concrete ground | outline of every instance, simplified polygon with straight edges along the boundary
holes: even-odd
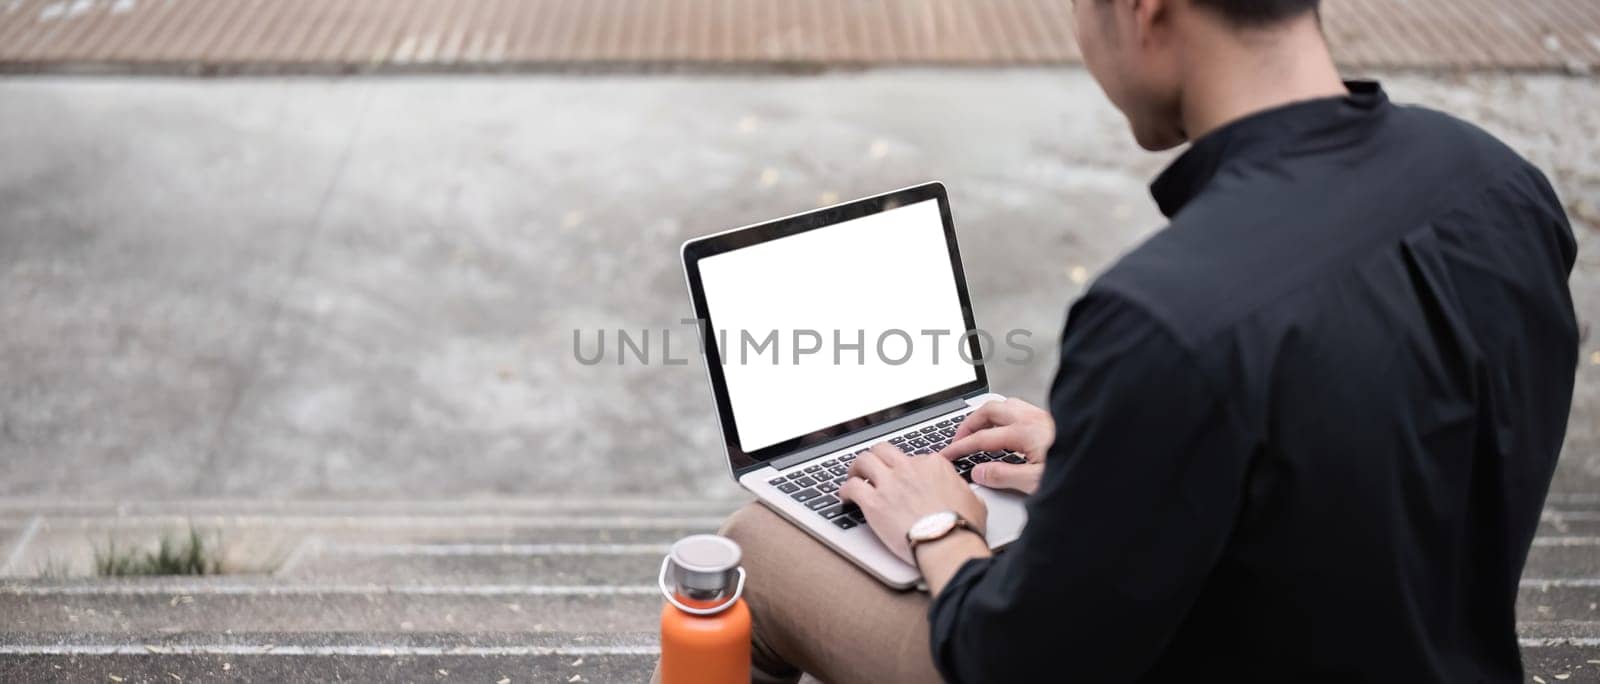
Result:
[[[816,205],[936,178],[949,184],[980,326],[1029,329],[1047,353],[1079,284],[1162,224],[1145,187],[1168,157],[1141,152],[1082,70],[914,71],[838,73],[812,77],[520,77],[193,81],[18,78],[0,85],[0,495],[86,498],[273,497],[457,498],[466,496],[649,493],[685,495],[730,493],[701,366],[578,364],[573,331],[593,345],[596,330],[676,330],[685,352],[687,302],[675,248],[686,238]],[[1586,335],[1568,449],[1556,491],[1600,492],[1600,343],[1590,330],[1600,316],[1600,81],[1551,76],[1388,79],[1394,97],[1452,110],[1504,137],[1548,172],[1573,215],[1581,253],[1572,283]],[[1055,360],[1042,352],[1031,366],[992,368],[997,390],[1040,401]]]
[[[634,679],[653,658],[653,568],[666,544],[683,533],[711,528],[739,499],[725,471],[702,368],[577,363],[573,331],[671,329],[688,310],[675,247],[691,236],[937,177],[949,185],[979,324],[990,329],[1027,328],[1048,352],[1069,302],[1089,278],[1162,224],[1144,187],[1169,156],[1143,153],[1080,69],[949,70],[916,69],[787,76],[517,76],[207,80],[43,78],[0,79],[0,554],[0,680],[70,677],[211,677],[219,667],[260,667],[249,678],[419,678],[432,672],[558,680]],[[1600,659],[1600,300],[1600,80],[1547,75],[1386,75],[1392,97],[1450,110],[1491,130],[1546,170],[1570,210],[1581,251],[1571,282],[1585,335],[1568,441],[1517,608],[1532,675],[1572,674]],[[187,521],[223,532],[238,567],[277,569],[271,576],[119,583],[85,579],[93,544],[110,537],[144,539]],[[997,390],[1040,401],[1055,363],[1045,352],[1031,366],[991,368]]]

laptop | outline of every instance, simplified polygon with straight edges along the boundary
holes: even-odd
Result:
[[[983,359],[984,334],[977,332],[944,185],[932,182],[691,240],[680,249],[731,475],[761,502],[886,584],[901,589],[918,585],[918,568],[899,560],[872,534],[860,510],[837,496],[851,462],[876,443],[887,442],[916,457],[938,458],[965,416],[983,403],[1003,398],[989,390]],[[955,467],[988,506],[987,543],[996,550],[1017,539],[1026,521],[1022,495],[971,484],[971,468],[987,460],[1023,461],[1016,453],[980,452],[954,461]]]

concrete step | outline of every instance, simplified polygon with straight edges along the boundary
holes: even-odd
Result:
[[[323,516],[358,516],[499,515],[583,511],[602,512],[725,511],[742,503],[746,499],[718,497],[587,496],[564,497],[502,497],[483,499],[322,500],[246,499],[193,499],[135,500],[14,497],[0,497],[0,520],[43,516],[128,516],[149,515],[222,516],[275,515],[300,517]]]
[[[1523,581],[1520,587],[1517,604],[1517,619],[1521,622],[1570,621],[1589,621],[1600,620],[1600,583],[1583,580],[1555,580],[1542,582],[1536,581]],[[1600,629],[1591,634],[1600,638]]]
[[[1600,536],[1600,511],[1547,508],[1543,514],[1536,534],[1543,536],[1566,535],[1589,536]]]
[[[89,574],[94,551],[113,539],[120,545],[151,544],[163,534],[186,530],[191,525],[222,541],[227,561],[242,570],[274,569],[315,554],[347,547],[428,544],[661,544],[691,533],[714,530],[743,500],[569,499],[475,502],[178,502],[110,503],[0,499],[0,577],[33,577],[48,569],[60,574]],[[1600,503],[1589,497],[1562,494],[1543,515],[1537,545],[1569,548],[1551,557],[1568,558],[1588,553],[1580,549],[1600,546]]]
[[[565,652],[524,654],[519,650],[510,654],[407,654],[388,656],[343,652],[246,655],[200,653],[163,655],[139,654],[33,654],[0,657],[0,680],[15,682],[75,681],[88,682],[173,684],[198,681],[324,682],[342,681],[381,682],[461,681],[478,683],[567,682],[647,682],[658,657],[654,654],[597,654],[579,655]]]
[[[1600,680],[1600,644],[1591,640],[1529,639],[1522,640],[1522,655],[1526,679],[1530,681],[1537,676],[1547,684],[1559,684],[1565,681],[1590,682]]]
[[[35,577],[46,571],[56,575],[91,575],[95,551],[113,540],[121,547],[153,545],[164,534],[185,533],[191,526],[220,543],[225,564],[239,573],[292,572],[301,558],[334,548],[461,544],[604,544],[663,545],[688,534],[713,531],[742,500],[575,499],[571,500],[516,500],[490,503],[406,502],[395,504],[336,503],[277,504],[270,502],[200,502],[152,503],[111,506],[86,504],[0,501],[0,550],[0,577]]]
[[[328,583],[288,583],[222,578],[198,578],[16,583],[0,586],[0,631],[39,632],[84,632],[141,635],[183,632],[270,631],[282,632],[445,631],[472,634],[508,631],[567,633],[654,630],[661,602],[656,587],[644,584],[443,584],[390,586]]]
[[[715,531],[724,516],[546,516],[537,522],[496,520],[475,526],[458,520],[430,519],[392,526],[370,521],[305,529],[226,527],[220,532],[226,564],[252,575],[257,571],[292,577],[330,577],[388,583],[401,576],[446,580],[501,581],[544,571],[573,577],[585,556],[605,558],[608,563],[624,562],[617,556],[638,556],[639,577],[655,572],[653,565],[672,541],[690,534]],[[53,521],[41,524],[26,545],[15,546],[0,577],[31,578],[45,574],[91,576],[94,553],[114,538],[121,547],[153,544],[172,525],[68,527]],[[1530,579],[1600,577],[1600,523],[1570,523],[1566,531],[1540,529],[1523,574]]]
[[[298,562],[286,578],[347,583],[404,584],[408,583],[485,584],[535,583],[540,584],[648,584],[655,581],[668,542],[635,544],[588,543],[584,544],[558,544],[530,543],[510,545],[424,545],[361,547],[345,550],[332,550]]]
[[[638,631],[653,629],[660,603],[652,577],[605,583],[484,582],[375,584],[355,581],[254,581],[232,578],[88,580],[67,582],[18,582],[0,586],[0,630],[39,632],[152,633],[241,630],[295,632],[372,631],[455,631],[463,633],[533,632]],[[1517,616],[1527,635],[1600,637],[1600,582],[1584,579],[1524,581],[1517,605]]]
[[[1600,538],[1592,537],[1572,538],[1558,537],[1554,538],[1543,537],[1535,539],[1534,545],[1530,550],[1523,574],[1523,579],[1563,579],[1600,577]]]
[[[1547,501],[1546,507],[1542,514],[1537,534],[1542,536],[1559,535],[1600,536],[1600,498],[1577,494],[1552,494]]]
[[[551,544],[536,542],[504,544],[429,544],[328,546],[300,560],[289,576],[364,583],[387,583],[405,581],[474,582],[507,583],[533,580],[566,583],[595,581],[621,583],[653,581],[661,557],[667,547],[666,539],[659,542]],[[1530,551],[1523,576],[1531,581],[1600,578],[1600,537],[1562,537],[1539,537]]]
[[[339,681],[584,682],[645,681],[660,651],[654,633],[553,635],[534,633],[509,633],[492,635],[357,633],[321,634],[242,633],[228,634],[177,634],[141,639],[124,639],[105,635],[0,633],[0,681],[178,682],[226,679],[249,681]],[[1600,669],[1593,639],[1523,638],[1522,649],[1526,675],[1546,681],[1594,681]]]
[[[236,574],[275,574],[283,576],[306,576],[312,573],[304,565],[316,559],[325,566],[339,559],[359,560],[391,558],[410,555],[525,553],[562,555],[631,553],[662,553],[675,540],[691,534],[716,531],[722,517],[639,520],[566,518],[546,520],[561,527],[513,525],[474,529],[452,528],[364,528],[358,525],[308,534],[278,530],[243,531],[236,529],[220,534],[223,562]],[[114,533],[64,531],[54,528],[41,530],[1,577],[32,578],[46,574],[76,576],[93,575],[94,554],[114,538],[119,548],[153,545],[167,529],[154,527],[146,529],[123,528]]]
[[[641,682],[648,678],[659,652],[654,633],[565,634],[507,633],[492,635],[359,633],[291,634],[265,632],[225,634],[176,634],[136,640],[97,634],[0,634],[0,681],[184,682],[218,680],[255,681],[339,681],[598,682]]]

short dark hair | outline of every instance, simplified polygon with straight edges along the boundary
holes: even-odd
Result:
[[[1232,23],[1240,25],[1265,25],[1300,16],[1307,12],[1317,11],[1320,0],[1191,0],[1195,5],[1205,7],[1217,12]]]

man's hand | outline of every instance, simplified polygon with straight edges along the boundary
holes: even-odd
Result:
[[[909,563],[917,564],[909,550],[906,535],[912,524],[926,515],[946,511],[954,511],[965,519],[981,534],[986,530],[987,508],[947,460],[935,456],[913,457],[888,444],[880,443],[851,463],[848,481],[840,489],[841,496],[861,508],[872,530],[892,552]]]
[[[1043,473],[1046,454],[1055,439],[1055,426],[1050,413],[1017,398],[987,402],[974,411],[961,423],[950,445],[940,453],[947,459],[954,459],[979,451],[1011,450],[1022,454],[1028,463],[1022,464],[991,462],[979,464],[972,473],[974,482],[994,489],[1014,489],[1030,495],[1038,488]]]

